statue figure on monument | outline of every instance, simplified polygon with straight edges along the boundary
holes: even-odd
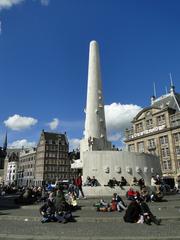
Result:
[[[93,138],[90,136],[88,139],[89,152],[90,150],[91,152],[93,143]]]

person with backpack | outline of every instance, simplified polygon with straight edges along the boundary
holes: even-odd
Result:
[[[53,202],[49,200],[41,206],[39,210],[41,215],[42,215],[42,217],[41,222],[44,223],[53,221],[56,222],[57,220],[55,216],[55,207]]]
[[[66,223],[71,221],[75,221],[74,220],[72,216],[71,210],[71,206],[66,202],[63,191],[60,187],[57,191],[56,196],[54,200],[55,210],[55,216],[58,222],[60,223],[63,222],[61,223]]]
[[[116,202],[117,210],[117,211],[121,212],[122,210],[126,210],[127,208],[126,204],[124,202],[120,196],[116,193],[114,193],[113,196],[112,200]]]

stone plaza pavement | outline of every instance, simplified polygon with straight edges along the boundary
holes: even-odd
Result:
[[[23,206],[18,206],[13,203],[14,198],[11,196],[0,197],[0,239],[11,240],[19,239],[30,240],[52,240],[60,239],[65,240],[73,240],[71,239],[80,240],[115,240],[122,239],[126,240],[141,239],[139,240],[146,239],[152,240],[159,239],[167,240],[180,239],[180,194],[165,196],[164,198],[166,201],[159,203],[149,203],[150,208],[157,217],[162,219],[162,224],[159,226],[153,224],[150,226],[143,224],[136,224],[124,223],[123,218],[124,212],[97,212],[93,205],[99,199],[90,198],[79,200],[79,205],[81,205],[82,209],[72,213],[77,222],[74,222],[65,224],[57,223],[46,223],[42,224],[40,221],[41,218],[39,212],[39,204]],[[108,198],[103,198],[106,200],[110,200],[109,196]]]

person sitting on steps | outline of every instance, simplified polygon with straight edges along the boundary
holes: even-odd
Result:
[[[122,210],[126,210],[127,208],[126,204],[124,202],[120,196],[116,193],[114,193],[113,196],[112,201],[115,201],[117,206],[117,211],[121,212]]]
[[[91,180],[91,187],[95,187],[100,185],[98,181],[95,177],[94,175]]]
[[[127,181],[122,175],[119,186],[122,188],[127,185]]]
[[[91,182],[92,180],[88,175],[87,178],[84,184],[84,186],[91,186]]]
[[[107,185],[110,187],[113,188],[116,186],[119,186],[119,180],[118,182],[114,176],[111,180],[110,178]]]

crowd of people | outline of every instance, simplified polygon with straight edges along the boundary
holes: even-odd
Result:
[[[138,223],[142,224],[144,223],[150,225],[153,223],[157,225],[160,225],[161,221],[161,219],[159,219],[155,216],[154,216],[149,207],[142,196],[141,195],[136,193],[136,195],[130,199],[130,203],[128,204],[124,203],[123,199],[116,193],[114,193],[110,204],[103,199],[102,199],[97,203],[93,205],[97,208],[97,211],[106,212],[118,211],[120,212],[125,211],[125,213],[123,217],[124,221],[130,223]]]
[[[160,225],[161,221],[161,219],[157,219],[153,214],[150,209],[147,203],[148,202],[152,201],[154,202],[158,201],[162,201],[164,195],[163,194],[159,186],[160,182],[158,178],[158,176],[154,176],[151,178],[156,179],[157,179],[155,183],[155,184],[151,186],[155,188],[152,190],[146,186],[143,178],[142,178],[138,180],[134,177],[133,178],[130,186],[126,194],[127,201],[129,201],[129,203],[128,204],[124,202],[122,198],[116,193],[114,193],[111,202],[109,203],[102,199],[94,205],[97,209],[97,211],[107,212],[116,211],[125,211],[123,218],[125,222],[134,223],[144,223],[150,225],[153,223],[157,225]],[[118,186],[120,186],[120,182],[113,178],[111,183],[111,187]]]
[[[64,186],[61,181],[53,187],[51,185],[42,187],[23,187],[19,189],[14,186],[5,186],[0,188],[1,195],[8,193],[14,193],[19,192],[19,194],[15,201],[18,204],[31,204],[35,202],[39,202],[43,203],[39,210],[42,217],[41,221],[42,223],[49,222],[59,222],[66,223],[71,221],[75,221],[73,217],[72,212],[79,209],[78,200],[80,198],[85,199],[86,198],[83,191],[83,183],[81,173],[75,178],[70,180],[68,184]],[[133,177],[131,183],[129,184],[126,179],[122,176],[119,182],[115,178],[109,179],[108,186],[112,187],[117,186],[121,187],[130,185],[126,193],[126,201],[124,201],[120,195],[114,192],[110,202],[101,199],[94,205],[98,211],[105,212],[109,212],[116,211],[120,212],[124,211],[124,216],[123,218],[125,222],[134,223],[144,223],[151,225],[152,222],[158,225],[161,223],[161,220],[156,218],[151,211],[148,205],[148,202],[153,201],[151,202],[163,201],[163,197],[164,195],[161,186],[161,180],[158,174],[151,177],[151,187],[147,187],[143,178],[138,179],[135,177]],[[93,176],[92,178],[88,177],[84,182],[84,186],[98,186],[98,180]]]
[[[40,208],[40,213],[42,216],[41,222],[43,223],[48,222],[54,222],[65,223],[75,221],[75,220],[72,215],[72,211],[77,210],[78,208],[76,197],[72,192],[67,194],[66,198],[62,188],[59,188],[52,192],[51,191],[47,200]]]

